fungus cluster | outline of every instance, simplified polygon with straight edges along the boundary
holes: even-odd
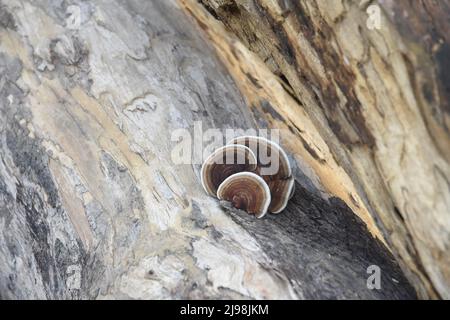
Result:
[[[205,160],[201,170],[201,179],[203,187],[208,194],[230,202],[235,207],[243,210],[259,218],[263,217],[267,212],[278,213],[284,209],[294,192],[294,181],[288,158],[283,149],[275,143],[265,138],[254,136],[243,136],[232,139],[227,145],[216,150]]]

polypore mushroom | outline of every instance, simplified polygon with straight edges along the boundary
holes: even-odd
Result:
[[[269,188],[265,181],[259,176],[251,172],[240,172],[230,176],[221,183],[217,191],[217,195],[219,199],[229,201],[236,208],[244,210],[250,214],[254,214],[256,217],[261,218],[267,213],[271,200],[271,196]]]
[[[291,190],[289,198],[289,200],[292,198],[295,192],[295,180]]]
[[[268,185],[271,193],[271,203],[268,210],[273,213],[279,213],[286,207],[288,200],[293,196],[294,181],[289,161],[287,156],[283,149],[277,144],[263,137],[251,136],[242,136],[233,139],[228,143],[246,146],[252,150],[257,159],[257,167],[256,171],[265,181]]]
[[[278,179],[285,179],[291,177],[292,173],[290,164],[286,153],[278,144],[263,137],[253,136],[240,136],[229,141],[228,145],[234,144],[248,146],[257,158],[259,174],[262,176],[272,176],[276,175]]]
[[[257,166],[257,161],[255,156],[249,148],[241,145],[228,145],[215,150],[205,161],[201,169],[201,179],[202,185],[206,192],[212,196],[216,196],[219,185],[228,177],[236,173],[246,171],[254,171]]]
[[[286,207],[289,200],[293,196],[294,184],[294,178],[290,177],[292,178],[283,179],[269,180],[271,179],[265,180],[270,188],[271,195],[272,200],[268,210],[272,213],[280,213]]]

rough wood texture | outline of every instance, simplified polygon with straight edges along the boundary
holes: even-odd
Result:
[[[321,168],[337,165],[344,173],[338,175],[320,172],[315,165],[310,163],[328,192],[339,196],[365,221],[374,234],[385,239],[422,298],[450,297],[450,250],[449,121],[449,80],[447,71],[450,59],[448,38],[450,7],[446,1],[370,1],[337,1],[207,0],[200,1],[212,15],[205,17],[194,1],[181,1],[207,33],[230,70],[235,70],[234,79],[247,99],[252,100],[263,92],[269,92],[272,109],[273,125],[285,124],[293,129],[292,141],[305,141],[312,156],[321,160]],[[249,90],[243,71],[232,67],[246,65],[257,55],[273,75],[251,73],[253,80],[261,86],[260,90]],[[366,8],[371,4],[377,4],[384,9],[380,29],[370,30],[367,26]],[[267,78],[277,76],[294,100],[287,103],[271,88]],[[322,137],[309,139],[310,129],[305,130],[305,120],[294,116],[303,112]],[[228,38],[220,37],[222,26],[216,24],[215,18],[223,22],[225,28],[242,42],[243,46]],[[329,148],[331,156],[324,159],[317,153]],[[254,55],[232,54],[235,49],[242,51],[249,50]],[[299,154],[297,146],[290,146],[294,153]],[[327,148],[316,143],[325,140]],[[344,187],[335,185],[345,180]],[[350,183],[341,177],[348,175]]]
[[[81,11],[81,26],[72,29],[66,17],[70,8],[66,2],[1,0],[0,11],[0,298],[342,298],[393,299],[417,297],[386,245],[391,248],[421,297],[446,297],[449,282],[445,267],[448,238],[448,164],[445,158],[447,136],[441,122],[426,114],[427,100],[419,102],[416,87],[411,83],[417,56],[403,48],[393,26],[371,34],[357,27],[365,19],[358,6],[337,1],[331,6],[322,1],[302,1],[292,10],[272,1],[203,1],[209,12],[197,1],[73,1]],[[191,130],[198,119],[204,128],[282,128],[282,143],[290,155],[296,179],[296,194],[283,214],[256,220],[206,195],[200,186],[199,165],[175,165],[171,159],[173,131],[182,128]],[[382,269],[382,290],[369,290],[366,285],[368,266],[375,264]],[[240,40],[225,32],[217,16]],[[439,94],[439,77],[430,91]],[[440,147],[434,143],[440,134]]]

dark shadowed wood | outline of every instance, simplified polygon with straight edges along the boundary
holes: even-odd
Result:
[[[385,250],[384,245],[368,234],[365,224],[339,199],[332,198],[327,201],[297,184],[295,194],[285,211],[279,215],[267,215],[264,219],[257,223],[243,212],[231,209],[230,213],[235,221],[246,229],[261,245],[263,249],[273,261],[275,268],[295,281],[295,288],[301,298],[310,299],[415,299],[416,295],[398,266],[392,254]],[[373,265],[380,267],[382,276],[381,281],[382,290],[367,290],[367,268]]]

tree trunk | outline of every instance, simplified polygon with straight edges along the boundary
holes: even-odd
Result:
[[[384,1],[380,30],[367,29],[366,2],[231,0],[76,1],[69,5],[65,2],[1,0],[0,11],[0,298],[145,298],[271,298],[275,299],[352,298],[373,299],[450,298],[449,241],[449,82],[444,68],[448,65],[448,5]],[[192,133],[194,146],[203,139],[194,135],[210,129],[281,129],[281,144],[289,154],[296,181],[296,192],[283,213],[256,219],[205,194],[199,179],[200,161],[185,165],[174,163],[174,151],[180,142],[173,139],[182,128]],[[370,289],[368,268],[375,265],[381,269],[381,289]],[[407,11],[409,20],[399,17]]]

